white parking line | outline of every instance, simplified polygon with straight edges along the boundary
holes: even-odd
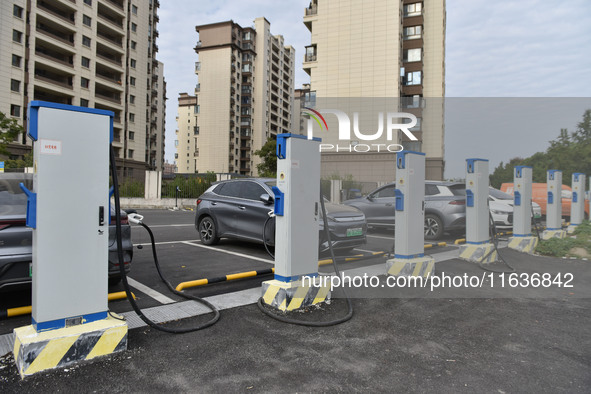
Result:
[[[185,227],[189,226],[193,227],[196,225],[194,224],[168,224],[166,225],[152,225],[148,226],[151,228],[166,227]]]
[[[374,235],[367,235],[365,236],[370,237],[384,239],[392,240],[395,238],[393,237],[380,236]]]
[[[367,253],[374,253],[378,251],[375,251],[369,250],[356,248],[353,250]]]
[[[250,259],[267,263],[272,264],[274,265],[274,261],[253,256],[241,253],[225,250],[209,246],[193,243],[189,241],[183,241],[182,243],[193,246],[211,250],[233,255]]]
[[[186,242],[199,242],[199,240],[197,238],[196,240],[192,240],[176,241],[170,241],[156,242],[155,245],[159,245],[174,244]],[[136,246],[151,246],[151,243],[137,243],[133,245]]]
[[[176,301],[150,288],[129,277],[127,279],[130,286],[131,286],[161,303],[166,304],[175,303]]]

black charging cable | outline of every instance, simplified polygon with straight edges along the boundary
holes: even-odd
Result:
[[[351,319],[354,313],[351,299],[344,288],[342,290],[346,298],[348,310],[347,314],[343,317],[335,320],[323,322],[303,321],[278,315],[272,312],[264,306],[262,297],[258,300],[257,305],[262,312],[273,319],[286,323],[305,326],[316,327],[325,327],[337,325],[345,322]],[[342,276],[338,266],[332,244],[324,200],[322,193],[320,195],[320,203],[323,217],[324,229],[326,237],[328,241],[332,262],[335,272],[338,276]]]
[[[114,149],[111,144],[110,149],[110,159],[112,179],[114,191],[115,210],[116,224],[115,223],[116,233],[117,251],[122,282],[128,299],[133,309],[140,318],[143,321],[149,326],[160,331],[177,334],[197,331],[211,326],[219,320],[220,316],[219,310],[211,303],[201,298],[193,296],[180,292],[173,288],[169,281],[165,279],[161,271],[156,252],[154,237],[152,232],[147,225],[140,223],[148,232],[150,236],[155,266],[161,279],[173,293],[188,299],[194,300],[201,303],[211,309],[214,315],[209,321],[193,327],[183,328],[170,328],[154,322],[144,315],[134,299],[130,288],[125,270],[122,241],[121,218],[118,182]]]
[[[486,271],[497,273],[507,273],[516,272],[515,268],[508,263],[501,254],[498,248],[498,234],[494,220],[492,214],[489,209],[489,235],[494,247],[482,258],[481,262],[478,263],[479,267]],[[485,266],[482,262],[488,258],[494,251],[496,251],[500,262],[504,263],[509,269],[508,271],[504,270],[494,270]]]

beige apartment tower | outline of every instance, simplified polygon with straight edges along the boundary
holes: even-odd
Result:
[[[418,141],[412,141],[401,132],[390,141],[380,140],[381,143],[400,144],[407,150],[420,151],[426,154],[426,179],[439,180],[443,179],[444,135],[445,58],[445,27],[446,21],[445,0],[312,0],[304,15],[304,23],[311,33],[311,43],[305,49],[303,68],[310,76],[310,92],[306,93],[305,106],[321,111],[327,105],[344,107],[346,112],[356,111],[367,129],[377,130],[376,114],[381,111],[411,113],[417,117],[417,125],[410,129]],[[394,154],[371,146],[371,150],[363,153],[350,153],[345,150],[323,152],[323,177],[335,174],[354,176],[359,181],[391,181],[395,179]],[[326,115],[330,132],[317,134],[325,143],[354,145],[365,141],[338,141],[336,120],[332,115]]]
[[[10,115],[27,129],[27,106],[30,101],[39,100],[114,111],[114,144],[120,175],[143,180],[145,170],[161,170],[164,159],[164,129],[166,85],[163,75],[163,65],[156,60],[156,47],[159,0],[3,0],[0,4],[0,81],[3,87],[0,91],[0,111]],[[30,151],[32,142],[22,135],[9,147],[15,159]]]
[[[194,97],[183,94],[179,97],[178,125],[175,162],[178,172],[191,173],[212,171],[218,173],[234,173],[244,175],[257,175],[256,166],[261,160],[253,153],[262,147],[269,138],[275,138],[277,134],[290,132],[292,119],[295,50],[290,46],[286,46],[282,36],[271,34],[269,21],[262,17],[255,19],[252,27],[242,27],[232,21],[196,26],[200,38],[195,49],[199,57],[194,69],[199,78]],[[195,119],[187,119],[192,109]]]

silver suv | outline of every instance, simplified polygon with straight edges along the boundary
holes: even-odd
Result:
[[[441,238],[445,231],[456,231],[465,230],[465,184],[453,182],[425,181],[425,240],[436,240]],[[393,227],[395,223],[395,183],[390,183],[375,190],[365,197],[345,201],[344,204],[356,207],[364,213],[369,227]]]

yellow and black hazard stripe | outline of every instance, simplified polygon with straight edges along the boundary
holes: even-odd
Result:
[[[326,301],[330,296],[329,286],[302,286],[301,282],[289,284],[275,280],[263,282],[263,302],[282,311],[292,311],[304,307],[317,304]]]
[[[387,271],[387,275],[394,276],[421,277],[428,278],[434,275],[434,269],[435,263],[434,259],[430,258],[404,259],[396,259],[389,260],[387,264],[389,267]]]
[[[36,335],[33,326],[20,327],[15,330],[14,357],[19,372],[23,378],[45,370],[67,366],[85,360],[125,350],[127,346],[127,325],[120,321],[112,322],[110,317],[107,321],[111,320],[110,324],[96,324],[92,323],[40,333]],[[100,326],[100,329],[93,329]]]

